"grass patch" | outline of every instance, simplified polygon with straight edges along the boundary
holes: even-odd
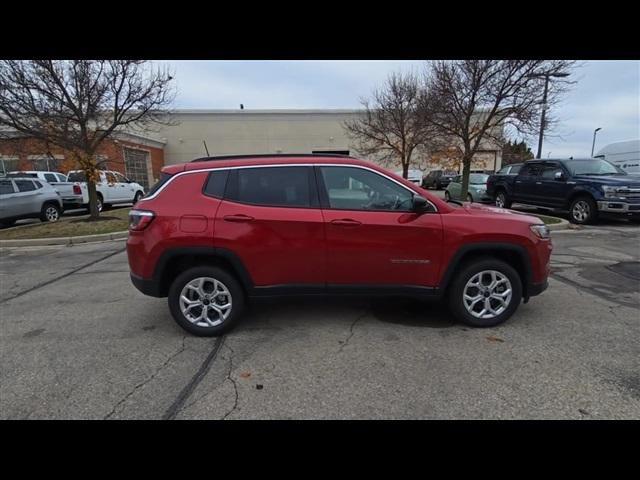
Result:
[[[562,220],[560,218],[554,217],[538,214],[531,214],[527,214],[533,216],[540,218],[544,223],[548,225],[551,224],[556,224],[561,223]]]
[[[0,231],[0,240],[67,237],[101,234],[123,231],[128,230],[128,213],[131,208],[121,208],[101,212],[100,220],[89,222],[86,217],[77,219],[65,220],[52,223],[44,223]]]

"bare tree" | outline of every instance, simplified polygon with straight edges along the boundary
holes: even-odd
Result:
[[[403,177],[407,178],[413,155],[418,148],[428,148],[433,137],[433,126],[420,117],[425,110],[420,109],[419,99],[423,92],[418,76],[411,73],[393,73],[388,78],[382,88],[374,90],[371,100],[365,99],[361,100],[364,110],[362,117],[344,123],[347,134],[358,143],[357,150],[365,155],[376,155],[381,162],[399,162],[402,168]]]
[[[521,60],[461,60],[456,61],[434,61],[428,67],[425,83],[427,88],[421,99],[422,117],[439,131],[440,135],[459,145],[461,152],[463,171],[462,199],[467,196],[471,163],[474,156],[487,142],[504,143],[504,128],[509,126],[522,135],[533,135],[539,125],[543,94],[539,79],[540,74],[569,72],[575,63],[568,61]]]
[[[90,220],[99,218],[95,183],[98,179],[96,153],[102,142],[113,134],[126,128],[144,129],[153,123],[166,122],[168,117],[162,110],[170,104],[175,93],[171,86],[172,78],[168,71],[152,67],[147,61],[129,60],[32,60],[26,61],[0,60],[0,127],[16,131],[30,138],[57,146],[70,153],[75,161],[86,173],[90,202]]]

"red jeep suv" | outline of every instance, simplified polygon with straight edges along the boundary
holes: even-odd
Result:
[[[424,189],[372,163],[346,156],[326,155],[257,155],[207,158],[163,168],[161,179],[130,213],[130,230],[127,247],[132,283],[146,295],[168,298],[169,309],[177,323],[190,333],[203,336],[219,335],[235,325],[247,301],[254,297],[300,294],[340,294],[405,295],[427,298],[446,297],[454,316],[463,323],[479,327],[494,326],[508,319],[522,302],[546,290],[552,246],[548,230],[538,218],[508,210],[476,204],[444,202]]]

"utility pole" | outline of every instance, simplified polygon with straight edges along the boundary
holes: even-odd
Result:
[[[555,73],[546,72],[542,73],[529,75],[531,77],[542,77],[545,79],[542,103],[542,109],[540,127],[538,143],[538,148],[536,158],[539,159],[541,158],[546,116],[547,105],[548,89],[549,81],[550,77],[566,77],[570,75],[569,73]]]

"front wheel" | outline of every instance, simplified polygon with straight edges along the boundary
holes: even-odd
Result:
[[[512,203],[505,191],[500,190],[497,194],[495,198],[495,205],[500,208],[510,208]]]
[[[449,306],[454,316],[463,323],[475,327],[492,327],[504,322],[517,310],[522,298],[522,283],[519,275],[513,267],[501,260],[490,258],[486,258],[467,265],[455,278],[449,292]]]
[[[169,308],[176,322],[186,331],[197,336],[218,336],[232,328],[242,313],[244,306],[244,292],[236,279],[225,270],[215,267],[195,267],[187,270],[178,276],[171,285],[168,297]]]
[[[135,195],[133,201],[133,205],[134,205],[141,199],[143,195],[141,191],[140,193],[139,190]]]
[[[41,212],[40,218],[42,222],[57,222],[61,215],[61,210],[59,206],[53,203],[50,203],[43,205]]]
[[[593,223],[597,217],[597,206],[594,200],[590,197],[583,196],[575,199],[571,202],[569,209],[569,219],[571,223],[583,225]]]

